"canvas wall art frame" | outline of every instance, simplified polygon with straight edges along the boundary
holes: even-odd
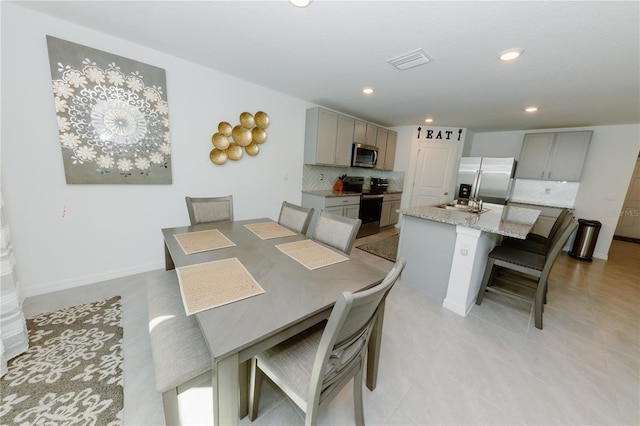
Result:
[[[66,180],[67,184],[171,184],[171,146],[169,126],[169,111],[166,87],[166,74],[164,69],[47,35],[47,42],[54,100]]]

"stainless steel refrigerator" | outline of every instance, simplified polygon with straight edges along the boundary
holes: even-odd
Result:
[[[461,185],[471,185],[470,198],[478,198],[487,203],[501,204],[505,204],[510,194],[516,163],[515,158],[475,157],[462,157],[460,163],[456,187],[460,196],[461,190]]]

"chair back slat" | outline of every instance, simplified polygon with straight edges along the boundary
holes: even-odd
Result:
[[[306,208],[284,201],[282,205],[278,221],[280,225],[284,226],[293,231],[303,234],[307,232],[314,210],[313,208]]]
[[[190,197],[186,197],[186,201],[191,225],[203,223],[223,221],[233,221],[233,200],[231,195],[227,196],[219,197],[202,197],[198,198]]]
[[[342,251],[347,254],[350,253],[355,241],[356,236],[362,223],[361,219],[354,219],[332,214],[323,210],[320,213],[314,231],[314,239],[321,242],[329,245]]]
[[[545,243],[548,248],[552,247],[553,240],[559,237],[559,233],[562,233],[562,228],[566,221],[572,217],[570,210],[566,208],[563,208],[553,225],[549,233]]]

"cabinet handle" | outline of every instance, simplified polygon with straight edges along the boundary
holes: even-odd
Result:
[[[550,179],[551,177],[551,171],[549,171],[548,176],[547,178]]]
[[[542,179],[544,179],[544,173],[546,172],[542,171],[541,176]]]

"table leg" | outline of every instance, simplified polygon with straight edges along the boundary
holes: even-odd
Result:
[[[366,386],[372,391],[376,388],[381,345],[384,316],[384,300],[379,307],[379,313],[373,327],[368,346],[367,363],[367,367]]]
[[[233,354],[226,358],[219,361],[216,366],[217,371],[213,376],[212,384],[213,388],[213,416],[215,425],[237,425],[239,420],[239,393],[238,388],[240,376],[239,359],[237,354]]]
[[[164,247],[165,255],[165,270],[169,271],[175,269],[174,261],[173,260],[167,246],[165,241]]]
[[[239,370],[239,418],[242,419],[248,415],[249,397],[250,361],[245,361],[240,365]]]

